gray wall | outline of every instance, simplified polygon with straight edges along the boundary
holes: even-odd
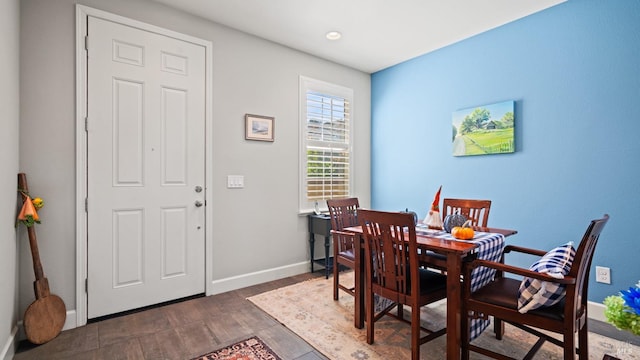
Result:
[[[19,42],[19,0],[0,1],[0,59],[0,199],[0,332],[0,358],[11,359],[13,352],[13,343],[18,314],[17,303],[17,253],[15,224],[17,193],[18,152],[19,102],[19,55],[20,51]]]
[[[307,217],[298,214],[298,79],[302,75],[353,88],[355,93],[356,151],[356,193],[364,207],[370,203],[370,75],[317,58],[177,11],[151,1],[137,0],[82,0],[81,4],[211,41],[213,45],[213,154],[208,154],[213,171],[213,204],[208,204],[208,211],[213,211],[213,250],[212,276],[214,280],[233,286],[235,278],[249,277],[255,273],[277,274],[270,270],[302,263],[308,259]],[[62,297],[69,311],[76,309],[75,180],[75,0],[22,0],[21,109],[20,166],[28,174],[31,191],[44,198],[47,204],[41,212],[42,224],[38,226],[38,237],[43,264],[53,292]],[[244,113],[268,115],[276,118],[275,143],[244,141]],[[33,278],[28,247],[20,248],[20,311],[34,299],[31,284]],[[245,175],[245,189],[226,189],[226,177],[229,173]]]

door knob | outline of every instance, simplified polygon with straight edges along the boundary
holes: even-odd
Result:
[[[203,203],[201,201],[197,200],[195,202],[195,206],[198,207],[204,206],[203,205]]]
[[[196,186],[195,189],[194,189],[196,193],[198,193],[202,192],[203,188],[200,186]]]

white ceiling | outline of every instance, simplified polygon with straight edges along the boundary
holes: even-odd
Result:
[[[563,2],[567,0],[317,0],[154,0],[164,4],[250,34],[369,73],[377,71],[443,47]],[[341,31],[342,39],[335,41],[326,40],[325,34],[331,30]]]

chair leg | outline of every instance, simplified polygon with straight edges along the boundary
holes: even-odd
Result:
[[[570,333],[565,333],[563,338],[564,342],[564,348],[563,346],[564,356],[564,360],[575,360],[576,351],[575,342],[575,333],[572,331],[568,332]],[[582,357],[579,358],[582,359]]]
[[[495,318],[494,319],[494,330],[495,336],[497,340],[502,340],[502,339],[504,332],[504,323],[501,319]]]
[[[374,317],[375,313],[374,300],[374,295],[368,288],[365,297],[365,312],[367,336],[367,344],[373,344],[374,340]],[[369,288],[371,286],[366,286]]]
[[[420,308],[418,304],[413,304],[411,310],[411,348],[412,360],[420,360]]]
[[[470,321],[467,312],[462,311],[461,316],[461,329],[460,327],[461,335],[461,360],[469,360],[469,352],[470,330]]]
[[[354,273],[354,301],[354,305],[356,310],[356,314],[354,317],[354,323],[356,328],[361,329],[364,327],[364,320],[362,312],[365,302],[363,298],[366,295],[360,290],[365,286],[363,276],[363,271],[357,271],[359,263],[356,263],[356,267]],[[358,308],[361,311],[357,311]]]
[[[586,321],[582,328],[578,330],[578,358],[581,359],[588,359],[589,357],[588,334],[588,329]]]
[[[339,282],[339,265],[337,261],[337,257],[334,253],[333,266],[333,296],[334,300],[338,300]]]

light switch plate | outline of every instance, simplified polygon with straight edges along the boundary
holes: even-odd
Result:
[[[242,175],[228,175],[227,180],[227,188],[244,188],[244,176]]]

